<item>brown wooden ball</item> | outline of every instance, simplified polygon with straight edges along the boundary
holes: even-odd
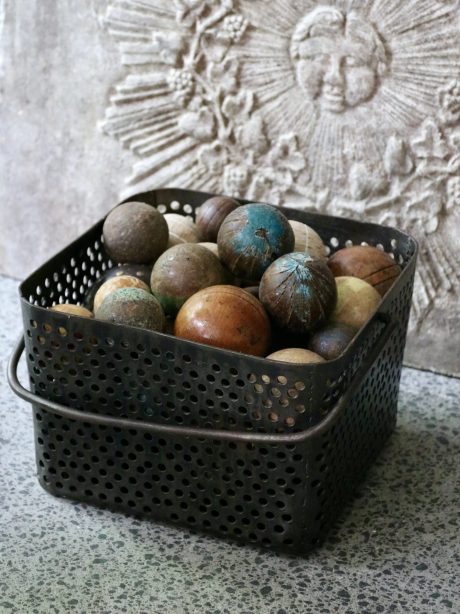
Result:
[[[345,350],[351,342],[357,332],[356,328],[340,323],[330,323],[317,331],[309,338],[308,349],[318,354],[327,360],[332,360],[338,358]]]
[[[175,315],[186,300],[192,295],[198,291],[209,286],[226,283],[227,277],[223,267],[218,258],[208,249],[197,244],[189,243],[184,243],[171,247],[163,253],[153,267],[150,282],[152,292],[160,302],[167,315]]]
[[[200,291],[189,298],[181,308],[176,318],[174,331],[176,336],[193,341],[251,355],[266,356],[270,341],[270,322],[263,306],[259,301],[247,292],[234,286],[224,285],[210,287]]]
[[[114,276],[101,285],[94,298],[93,307],[94,311],[98,311],[97,310],[105,298],[108,295],[115,290],[125,287],[135,287],[143,289],[150,293],[150,287],[137,277],[125,275]]]
[[[216,242],[219,229],[224,219],[241,204],[231,198],[223,196],[216,196],[207,200],[197,209],[196,216],[196,224],[199,230],[202,241]]]
[[[301,364],[323,363],[326,362],[321,356],[311,351],[300,348],[287,348],[275,352],[265,357],[270,360],[275,360],[285,362]]]
[[[340,322],[358,329],[365,324],[377,308],[381,301],[381,297],[377,290],[365,281],[356,277],[346,276],[335,278],[337,289],[337,302],[330,318],[330,322]]]
[[[293,332],[304,333],[311,331],[325,322],[335,305],[337,295],[335,279],[324,261],[314,260],[306,253],[290,253],[279,258],[267,269],[262,277],[259,290],[260,299],[276,325]]]
[[[165,250],[168,242],[168,227],[163,215],[150,205],[140,202],[128,202],[118,206],[109,213],[103,225],[103,233],[105,248],[110,257],[117,263],[152,263]]]
[[[83,317],[90,318],[94,317],[93,313],[84,307],[79,305],[71,304],[61,304],[48,308],[52,311]]]
[[[346,276],[352,276],[362,279],[374,287],[383,296],[392,285],[401,272],[401,267],[392,259],[390,255],[372,246],[355,246],[342,249],[334,253],[329,259],[328,264],[335,277]]]

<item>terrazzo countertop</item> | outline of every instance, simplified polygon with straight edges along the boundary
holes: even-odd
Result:
[[[0,294],[4,321],[0,330],[1,400],[0,445],[0,613],[160,614],[298,614],[320,613],[361,614],[383,612],[442,614],[460,612],[459,575],[459,415],[460,381],[405,368],[402,376],[398,429],[324,545],[305,557],[286,556],[239,546],[55,498],[43,491],[36,480],[31,407],[13,395],[4,376],[8,357],[22,327],[15,279],[0,278]]]

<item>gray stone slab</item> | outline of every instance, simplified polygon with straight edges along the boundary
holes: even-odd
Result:
[[[460,479],[458,462],[460,421],[458,413],[459,380],[405,368],[402,376],[398,428],[323,547],[304,557],[285,556],[239,546],[52,497],[40,488],[35,473],[31,409],[11,393],[3,376],[0,385],[0,613],[29,614],[96,614],[165,612],[169,614],[331,614],[400,613],[447,614],[460,610],[458,578],[459,544],[458,500]],[[0,330],[0,370],[5,373],[6,362],[21,325],[14,281],[0,277],[0,299],[3,306],[3,325]]]
[[[460,375],[460,353],[455,342],[460,324],[459,286],[460,226],[460,6],[458,0],[338,0],[329,2],[274,0],[267,9],[267,0],[90,0],[55,3],[51,0],[0,0],[0,73],[2,106],[0,112],[0,222],[7,230],[0,240],[0,271],[22,277],[105,213],[122,197],[149,188],[171,185],[213,191],[399,226],[418,237],[421,247],[406,360],[408,364]]]

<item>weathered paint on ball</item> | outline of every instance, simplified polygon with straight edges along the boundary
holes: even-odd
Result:
[[[158,300],[151,294],[139,288],[134,288],[130,287],[116,290],[108,295],[104,300],[95,314],[96,318],[102,320],[118,324],[123,324],[133,326],[150,330],[163,332],[165,328],[166,320],[164,312]]]

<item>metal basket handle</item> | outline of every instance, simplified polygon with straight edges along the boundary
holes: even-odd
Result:
[[[40,397],[22,386],[18,379],[17,372],[17,367],[25,345],[23,335],[17,342],[8,364],[7,375],[9,384],[15,394],[24,400],[40,406],[54,414],[70,419],[98,425],[105,425],[114,427],[140,430],[157,434],[243,442],[274,444],[300,443],[319,434],[335,422],[359,387],[366,374],[372,367],[390,337],[398,325],[395,320],[391,320],[383,314],[379,314],[379,318],[386,320],[386,326],[364,362],[356,372],[344,394],[340,397],[328,415],[322,422],[302,431],[284,434],[276,433],[257,433],[216,429],[209,429],[171,425],[167,425],[92,413],[86,413]]]

